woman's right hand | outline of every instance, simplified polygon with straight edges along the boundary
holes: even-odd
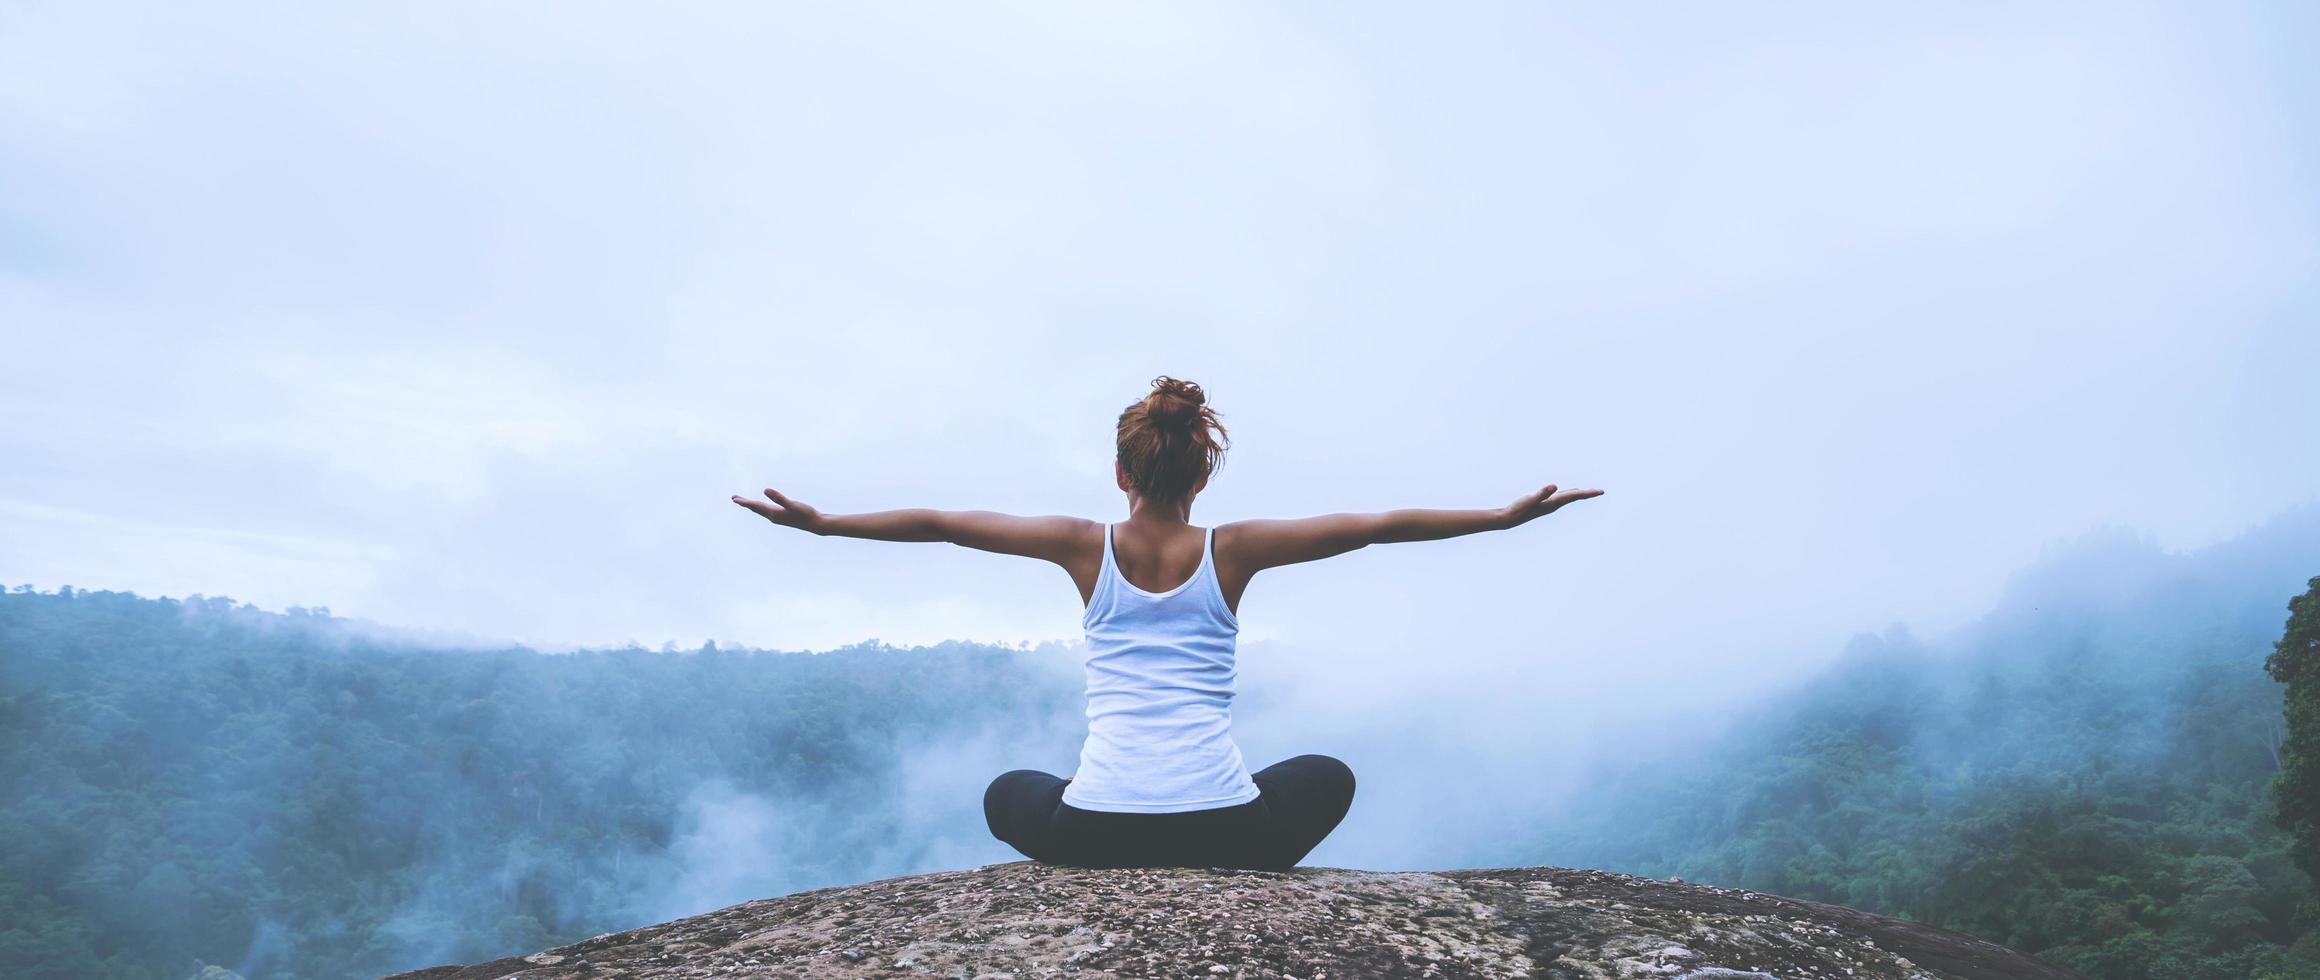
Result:
[[[1519,499],[1507,507],[1507,527],[1511,528],[1552,513],[1569,503],[1598,496],[1604,492],[1600,489],[1560,490],[1556,484],[1550,484]]]

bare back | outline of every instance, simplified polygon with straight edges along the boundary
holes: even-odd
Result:
[[[1136,587],[1154,593],[1165,593],[1188,581],[1199,569],[1207,528],[1186,524],[1140,524],[1130,521],[1113,525],[1114,560],[1123,578]],[[1083,606],[1091,599],[1102,562],[1104,524],[1091,521],[1075,543],[1073,558],[1064,565],[1078,588]],[[1217,527],[1214,545],[1215,571],[1228,608],[1237,615],[1237,605],[1252,575],[1232,557],[1230,525]]]

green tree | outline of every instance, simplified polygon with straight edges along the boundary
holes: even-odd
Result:
[[[2280,751],[2280,771],[2272,783],[2275,822],[2292,836],[2292,860],[2307,874],[2320,881],[2320,576],[2309,580],[2307,592],[2289,601],[2290,614],[2283,633],[2264,665],[2270,677],[2286,685],[2285,706],[2286,737]]]

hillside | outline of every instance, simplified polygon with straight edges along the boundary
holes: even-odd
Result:
[[[1077,667],[1063,650],[863,645],[819,653],[621,648],[563,653],[459,645],[303,610],[270,614],[225,599],[20,588],[0,595],[0,923],[0,976],[33,980],[177,980],[210,963],[253,980],[380,975],[435,963],[479,963],[757,899],[1014,859],[985,829],[977,803],[988,776],[1018,766],[1069,766],[1084,732]],[[2099,535],[2055,549],[1972,628],[1919,638],[1889,629],[1791,690],[1734,704],[1727,729],[1675,718],[1655,744],[1606,743],[1599,777],[1547,806],[1442,807],[1429,791],[1446,745],[1546,764],[1571,748],[1523,743],[1489,716],[1379,724],[1325,741],[1372,788],[1315,863],[1395,868],[1590,867],[1785,895],[1955,929],[2106,980],[2320,980],[2320,894],[2292,863],[2265,796],[2281,731],[2281,693],[2261,664],[2320,552],[2320,508],[2201,551],[2171,554],[2131,535]],[[1253,685],[1235,717],[1257,739],[1295,732],[1302,722]]]
[[[2268,785],[2278,769],[2282,691],[2262,666],[2320,552],[2320,510],[2304,509],[2208,550],[2169,554],[2141,535],[2113,528],[2058,547],[2018,574],[1995,609],[1967,629],[1922,641],[1902,629],[1858,639],[1846,657],[1789,693],[1736,709],[1743,720],[1718,739],[1684,746],[1680,755],[1605,758],[1603,778],[1536,820],[1530,851],[1570,864],[1743,887],[1941,924],[2110,980],[2233,980],[2320,977],[2312,883],[2289,859],[2290,838],[2271,821]]]

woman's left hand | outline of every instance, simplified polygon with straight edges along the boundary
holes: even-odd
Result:
[[[813,508],[794,500],[771,488],[767,488],[763,492],[771,503],[736,495],[731,498],[734,503],[745,508],[775,524],[814,532],[823,515]]]

